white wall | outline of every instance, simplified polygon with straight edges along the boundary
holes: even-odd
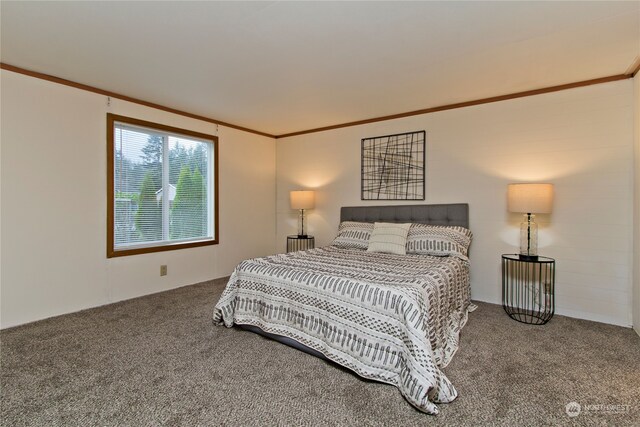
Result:
[[[500,254],[518,252],[520,216],[506,211],[506,187],[509,182],[537,181],[554,183],[556,192],[554,211],[550,216],[540,216],[540,253],[557,259],[557,313],[626,326],[631,325],[633,157],[633,81],[627,80],[519,99],[311,134],[277,140],[277,249],[284,250],[285,236],[296,231],[295,212],[288,207],[288,191],[300,188],[317,188],[317,207],[309,215],[309,232],[317,236],[316,245],[329,244],[338,227],[340,206],[384,204],[360,199],[360,138],[425,129],[427,133],[426,203],[468,202],[470,206],[470,226],[474,234],[471,252],[472,298],[499,304],[501,295]]]
[[[640,73],[634,77],[634,81],[635,127],[635,165],[634,169],[635,173],[634,199],[635,203],[634,218],[634,259],[633,264],[634,268],[633,279],[633,324],[636,331],[640,336]]]
[[[275,144],[273,139],[222,127],[219,131],[219,189],[220,245],[106,259],[106,113],[110,112],[216,135],[216,125],[117,100],[107,107],[106,97],[2,70],[1,75],[1,208],[1,328],[11,326],[228,275],[241,259],[273,253],[275,230]],[[168,276],[159,277],[160,264],[168,264]]]
[[[317,188],[317,208],[310,212],[309,231],[317,236],[317,245],[329,244],[339,223],[339,206],[378,204],[360,201],[360,138],[423,129],[427,131],[427,203],[469,202],[474,240],[472,247],[472,290],[474,299],[500,302],[499,254],[517,251],[519,216],[506,213],[506,183],[519,181],[547,181],[556,184],[556,202],[552,216],[540,217],[540,253],[557,258],[557,310],[560,314],[631,326],[632,272],[636,267],[634,306],[637,330],[640,318],[640,250],[633,251],[633,197],[640,213],[640,172],[633,179],[634,103],[640,104],[639,78],[538,96],[277,140],[220,127],[220,245],[110,259],[106,259],[106,112],[111,112],[207,133],[217,133],[214,125],[114,99],[108,108],[105,97],[2,70],[1,75],[0,230],[0,322],[1,328],[228,275],[241,259],[285,250],[285,235],[296,232],[296,214],[288,206],[288,190],[302,188]],[[640,166],[640,137],[635,134],[636,162]],[[159,264],[168,264],[169,276],[159,277]],[[635,244],[640,248],[640,225],[635,226]]]

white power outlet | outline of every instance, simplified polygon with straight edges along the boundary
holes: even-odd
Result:
[[[167,265],[161,265],[160,268],[160,276],[166,276],[167,274]]]

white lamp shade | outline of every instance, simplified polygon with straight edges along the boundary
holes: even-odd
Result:
[[[508,209],[510,212],[523,213],[534,213],[546,214],[551,213],[553,197],[553,184],[539,183],[526,183],[522,184],[508,184]]]
[[[313,209],[315,205],[315,192],[310,190],[301,190],[297,191],[290,191],[290,201],[291,209]]]

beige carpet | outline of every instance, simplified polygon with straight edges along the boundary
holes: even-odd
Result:
[[[211,314],[225,281],[208,282],[2,331],[0,335],[1,367],[1,424],[7,426],[74,426],[319,425],[494,425],[517,426],[566,425],[640,425],[640,338],[630,329],[556,316],[545,326],[527,326],[509,319],[499,306],[481,303],[462,332],[461,348],[445,371],[458,390],[459,398],[451,404],[441,404],[439,416],[430,416],[414,410],[393,386],[366,381],[347,371],[296,350],[245,331],[211,325]],[[581,404],[581,412],[571,419],[564,410],[569,402]]]

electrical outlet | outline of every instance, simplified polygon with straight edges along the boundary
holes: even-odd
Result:
[[[160,268],[160,276],[166,276],[167,274],[167,265],[161,265]]]

